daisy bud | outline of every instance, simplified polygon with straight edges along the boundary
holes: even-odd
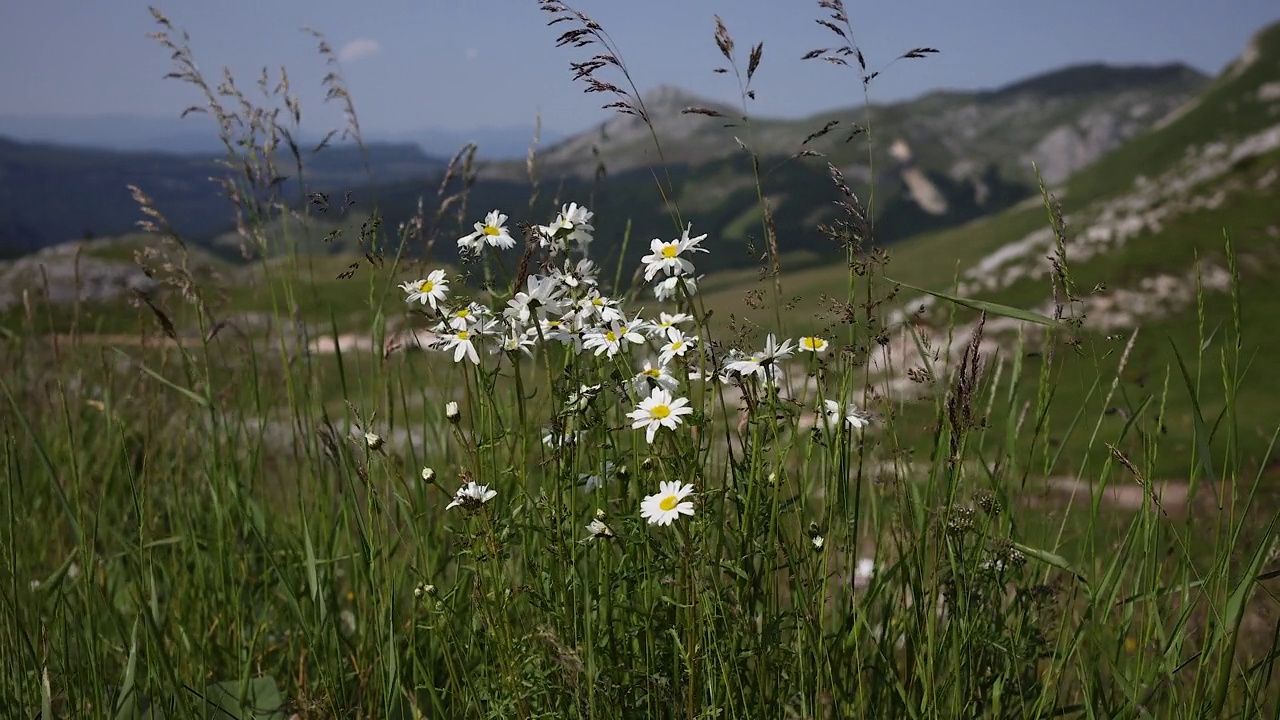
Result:
[[[815,551],[819,551],[823,550],[825,543],[825,538],[820,535],[815,535],[811,540],[813,546]]]
[[[596,519],[603,521],[606,516],[604,509],[597,508],[595,515]]]
[[[460,422],[461,416],[459,405],[456,401],[451,401],[446,404],[445,415],[449,422],[456,425]]]
[[[423,481],[428,484],[434,484],[436,477],[435,470],[429,467],[424,467],[421,472],[421,476]]]
[[[369,450],[376,451],[380,450],[384,444],[384,440],[377,434],[366,432],[364,435],[365,443]]]

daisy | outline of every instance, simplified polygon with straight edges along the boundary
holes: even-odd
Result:
[[[564,289],[556,278],[533,275],[527,279],[526,290],[518,292],[508,303],[508,307],[503,312],[504,316],[526,326],[530,321],[534,311],[540,309],[543,314],[557,314],[562,312],[567,304],[563,298]]]
[[[671,391],[677,390],[678,380],[667,372],[665,365],[660,364],[655,366],[651,360],[645,360],[644,368],[633,377],[633,386],[637,393],[646,392],[654,388],[661,388]]]
[[[444,270],[437,269],[433,271],[424,279],[413,282],[401,283],[400,288],[408,294],[406,302],[412,302],[417,301],[424,305],[429,304],[434,311],[437,307],[437,303],[444,300],[448,291],[448,284]]]
[[[577,440],[577,433],[569,430],[563,430],[558,432],[553,429],[549,429],[548,433],[542,437],[542,443],[548,447],[555,449],[567,447],[575,444]]]
[[[697,294],[697,287],[695,278],[688,276],[672,276],[654,285],[654,293],[656,298],[660,301],[665,301],[679,296],[678,288],[683,285],[688,296],[693,296]]]
[[[457,244],[461,250],[476,253],[480,251],[485,244],[495,247],[506,249],[514,247],[516,243],[513,237],[509,233],[505,225],[507,216],[494,209],[487,216],[483,223],[474,223],[475,232],[458,239]]]
[[[691,229],[691,223],[683,232],[681,239],[665,242],[656,238],[651,241],[650,254],[641,258],[645,266],[645,279],[650,282],[659,273],[669,276],[689,275],[695,270],[693,264],[682,255],[687,252],[707,252],[707,250],[698,246],[701,241],[706,238],[706,234],[693,238],[688,237]]]
[[[870,418],[858,409],[855,405],[849,404],[842,406],[834,400],[824,400],[824,413],[830,425],[835,426],[843,420],[851,429],[861,429],[869,424]]]
[[[448,321],[448,327],[454,330],[468,329],[480,323],[488,315],[488,309],[478,303],[472,302],[467,306],[454,310],[450,315]]]
[[[584,349],[594,349],[596,357],[606,352],[609,358],[614,357],[622,348],[625,342],[631,342],[635,344],[643,344],[644,340],[632,323],[622,324],[615,322],[605,328],[595,329],[585,334]]]
[[[593,519],[587,526],[588,531],[591,535],[591,539],[607,539],[615,536],[614,532],[600,519]]]
[[[455,494],[453,501],[447,505],[445,509],[451,509],[459,506],[469,510],[473,510],[488,502],[496,496],[496,491],[490,489],[485,485],[479,485],[473,481],[469,481],[466,485],[460,488]]]
[[[791,358],[793,354],[794,346],[791,340],[787,339],[780,345],[777,343],[775,335],[771,333],[767,336],[764,350],[757,354],[759,357],[762,365],[768,365]]]
[[[444,344],[441,350],[446,351],[453,350],[453,359],[455,363],[460,362],[464,356],[473,364],[479,365],[476,343],[483,335],[483,329],[474,328],[470,329],[456,329],[450,334],[443,337]]]
[[[668,342],[661,347],[659,360],[662,365],[668,365],[675,356],[684,357],[688,351],[697,340],[697,336],[685,336],[683,332],[677,329],[669,329],[667,336]]]
[[[829,342],[820,337],[812,336],[808,336],[799,338],[798,349],[802,352],[812,352],[819,356],[829,348]]]
[[[681,417],[693,413],[693,408],[688,406],[688,400],[683,397],[673,399],[671,393],[664,389],[657,388],[632,411],[627,415],[633,420],[632,429],[646,428],[646,441],[651,445],[659,427],[666,427],[673,430],[682,422]]]
[[[745,379],[753,376],[757,376],[763,380],[766,376],[766,369],[759,354],[754,354],[729,362],[725,366],[725,372],[736,374]]]
[[[598,269],[594,262],[587,258],[581,258],[571,269],[567,261],[564,270],[557,269],[553,271],[553,276],[565,286],[576,289],[581,286],[598,286]]]
[[[597,291],[593,289],[587,296],[578,301],[577,319],[586,323],[597,319],[603,323],[607,323],[624,320],[624,315],[618,307],[618,301],[612,298],[604,297]]]
[[[678,325],[689,321],[693,319],[691,315],[684,313],[678,313],[672,314],[661,312],[659,316],[659,320],[655,322],[652,321],[647,324],[646,331],[651,338],[664,338],[668,330],[674,328]]]
[[[534,341],[526,334],[512,332],[505,336],[500,347],[495,347],[493,351],[495,353],[499,352],[512,353],[519,351],[532,358],[532,353],[530,348],[534,346]]]
[[[684,500],[694,491],[693,484],[683,484],[678,481],[663,481],[657,494],[646,496],[641,505],[641,515],[651,524],[668,525],[682,514],[691,516],[695,513],[692,501]]]
[[[550,248],[553,254],[566,247],[567,242],[571,241],[577,244],[577,248],[585,254],[587,246],[593,239],[594,228],[590,222],[593,216],[592,212],[573,203],[564,206],[553,223],[547,226],[538,226],[542,236],[540,246]]]

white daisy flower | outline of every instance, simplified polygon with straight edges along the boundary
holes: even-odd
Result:
[[[550,428],[546,435],[542,436],[542,443],[548,447],[555,449],[563,448],[574,445],[577,440],[577,433],[571,431],[565,430],[558,432]]]
[[[614,357],[623,347],[626,342],[642,345],[645,341],[641,334],[637,332],[633,324],[622,324],[615,322],[606,327],[594,329],[586,333],[584,339],[584,349],[594,349],[596,357],[604,353],[610,358]]]
[[[450,314],[448,320],[448,327],[455,330],[467,329],[473,327],[483,321],[488,315],[488,309],[475,301],[466,306],[453,310]]]
[[[483,338],[489,326],[483,327],[473,327],[469,329],[456,329],[451,334],[444,336],[443,352],[453,350],[453,359],[455,363],[460,362],[464,356],[473,364],[478,365],[479,361],[476,343]]]
[[[762,364],[767,365],[791,358],[793,354],[794,346],[791,340],[787,339],[780,345],[777,343],[775,335],[771,333],[767,336],[764,350],[758,353]]]
[[[540,246],[548,248],[554,254],[565,248],[569,242],[575,243],[578,249],[585,254],[587,247],[593,239],[594,228],[590,222],[593,216],[592,212],[574,203],[564,206],[550,226],[538,226],[541,234]]]
[[[679,384],[677,379],[668,373],[665,365],[659,364],[655,366],[651,360],[645,360],[643,369],[633,377],[633,387],[637,393],[645,393],[655,388],[663,388],[669,391],[675,391]]]
[[[752,376],[757,376],[762,380],[766,379],[766,367],[763,363],[759,353],[748,356],[745,356],[740,359],[729,362],[725,365],[725,372],[728,374],[736,374],[746,379]]]
[[[483,223],[474,223],[475,232],[459,238],[457,242],[460,249],[467,252],[476,253],[486,244],[503,249],[508,249],[516,246],[516,241],[509,233],[505,225],[507,219],[506,215],[494,210],[487,215]]]
[[[523,325],[529,324],[536,311],[544,316],[550,314],[560,314],[568,304],[563,298],[564,289],[556,278],[533,275],[527,279],[525,291],[517,292],[503,312],[504,316]]]
[[[707,252],[707,250],[698,246],[701,241],[706,238],[706,234],[693,238],[688,237],[691,229],[691,223],[684,231],[680,239],[668,242],[655,238],[651,242],[649,255],[644,256],[641,260],[645,265],[645,281],[651,281],[659,273],[669,276],[689,275],[694,271],[694,265],[683,256],[686,252]]]
[[[826,351],[829,346],[828,341],[820,337],[812,336],[807,336],[799,338],[798,347],[799,351],[804,352],[812,352],[819,355]]]
[[[519,351],[532,359],[532,353],[530,349],[535,345],[533,339],[526,334],[513,332],[507,334],[503,339],[502,344],[493,349],[494,353],[502,352],[509,354]]]
[[[479,485],[473,481],[469,481],[466,485],[460,488],[455,494],[453,501],[447,505],[445,509],[451,509],[459,506],[469,510],[474,510],[496,497],[497,491],[489,489],[487,485]]]
[[[667,336],[668,342],[663,345],[660,350],[659,362],[663,365],[668,365],[674,357],[684,357],[689,350],[696,342],[698,338],[694,336],[685,336],[683,332],[677,329],[669,329]]]
[[[632,429],[646,428],[646,441],[651,445],[658,429],[663,426],[673,430],[682,422],[682,416],[692,414],[693,408],[688,405],[688,401],[685,397],[674,398],[666,389],[658,388],[652,391],[648,397],[641,401],[635,410],[627,414],[633,420]]]
[[[684,313],[678,313],[672,314],[661,312],[657,321],[650,321],[646,326],[646,332],[652,338],[665,338],[668,330],[674,328],[678,325],[689,321],[693,319],[691,315]]]
[[[587,526],[588,531],[591,535],[591,539],[607,539],[615,536],[614,532],[600,519],[593,519]]]
[[[608,323],[624,320],[624,315],[618,307],[618,300],[602,296],[598,291],[592,289],[587,296],[578,301],[577,319],[583,322],[591,322]]]
[[[682,514],[691,516],[695,513],[692,501],[684,499],[693,492],[694,488],[691,484],[682,484],[678,481],[662,481],[658,493],[644,498],[641,505],[641,515],[651,524],[668,525]]]
[[[567,287],[575,289],[582,286],[598,286],[598,268],[594,262],[587,258],[581,258],[571,269],[567,261],[564,270],[554,270],[553,275],[557,280]]]
[[[824,413],[830,425],[836,426],[843,420],[851,429],[862,429],[870,423],[870,417],[861,411],[853,404],[842,405],[834,400],[824,400]]]
[[[655,284],[653,288],[656,299],[662,301],[681,297],[679,288],[682,284],[688,296],[692,297],[698,292],[695,278],[688,276],[671,276],[662,281]]]
[[[448,284],[444,270],[437,269],[428,274],[427,278],[418,281],[402,283],[399,287],[407,293],[406,303],[417,301],[425,305],[429,304],[434,311],[437,307],[437,303],[442,301],[446,298],[448,291]]]

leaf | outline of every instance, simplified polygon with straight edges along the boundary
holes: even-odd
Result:
[[[239,682],[231,681],[211,685],[206,690],[204,698],[206,704],[205,713],[206,720],[284,720],[283,699],[273,676],[265,676],[251,679],[242,687]]]
[[[996,315],[1055,328],[1065,328],[1061,323],[1038,313],[992,302],[958,297],[917,287],[910,284],[885,278],[890,281],[911,290],[924,293],[962,306]]]
[[[193,391],[178,385],[142,363],[137,363],[142,371],[158,381],[183,395],[195,402],[202,407],[208,408],[211,402],[206,398],[198,394]],[[127,354],[118,348],[114,348],[117,353],[123,357],[132,361]]]
[[[1067,559],[1054,553],[1014,542],[1013,547],[1027,556],[1049,565],[1056,567],[1071,574],[1087,587],[1089,583],[1086,577],[1081,572],[1074,568]]]

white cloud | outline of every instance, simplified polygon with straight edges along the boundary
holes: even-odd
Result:
[[[380,52],[382,48],[378,41],[368,38],[357,38],[343,45],[338,51],[337,56],[339,60],[345,63],[354,62],[374,55]]]

